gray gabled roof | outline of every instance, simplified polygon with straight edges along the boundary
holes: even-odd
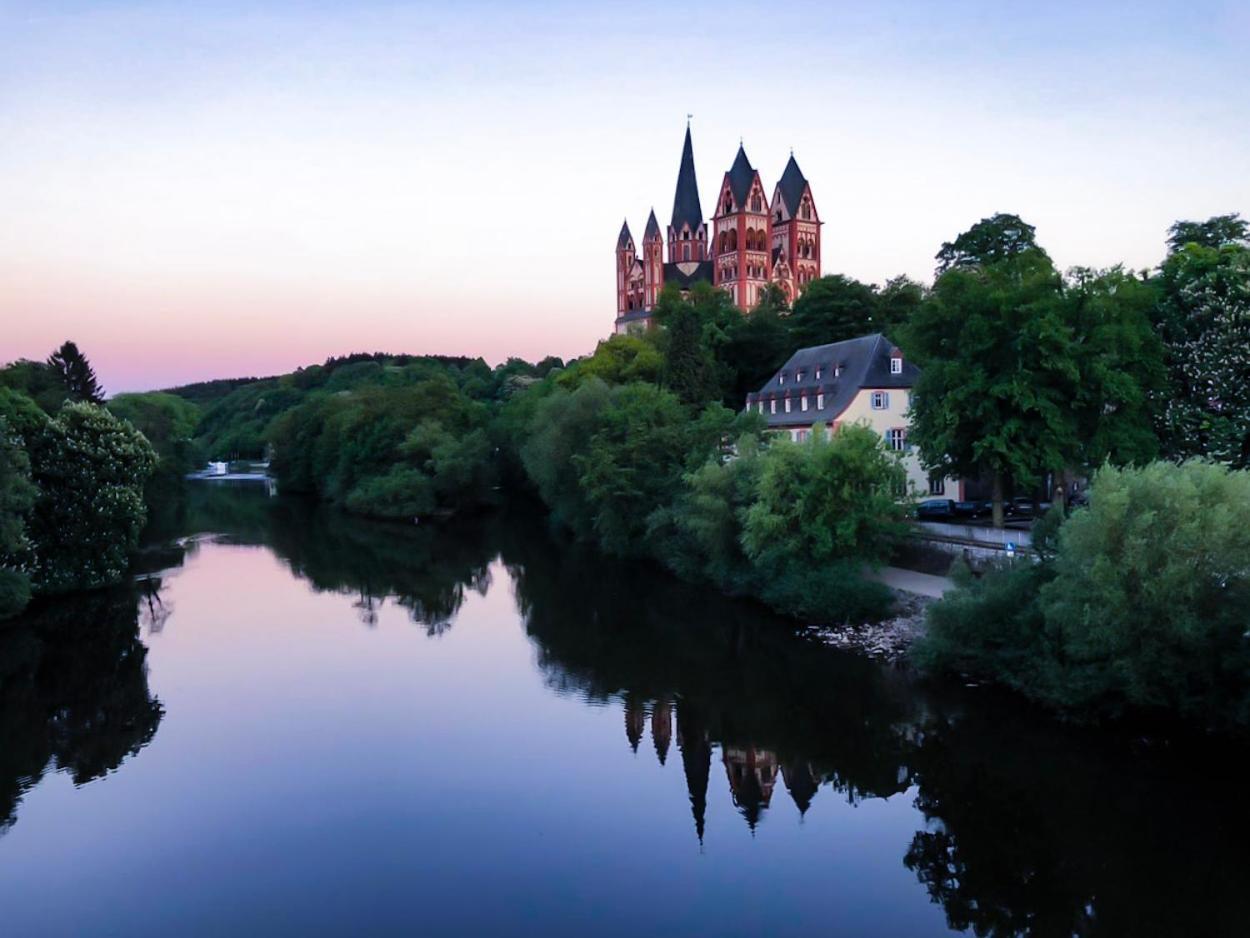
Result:
[[[674,200],[671,227],[679,232],[683,224],[688,224],[693,233],[704,222],[698,191],[692,149],[691,132],[688,124],[684,142]]]
[[[744,147],[740,144],[736,157],[727,175],[733,196],[739,210],[743,209],[755,175],[755,170],[751,165],[745,153]]]
[[[805,390],[809,398],[809,409],[804,413],[796,403],[787,415],[779,404],[777,414],[769,414],[767,406],[764,415],[769,426],[806,426],[817,422],[830,423],[837,419],[862,389],[907,389],[913,387],[921,370],[904,358],[902,374],[892,374],[890,368],[891,352],[897,347],[882,334],[876,333],[852,339],[798,350],[759,391],[748,396],[748,404],[774,397],[781,401],[787,394],[795,400]],[[816,393],[824,393],[824,408],[816,409]],[[818,365],[821,371],[821,379],[815,377]]]
[[[792,153],[778,184],[781,197],[791,217],[796,215],[804,191],[808,184],[799,167]]]
[[[629,247],[632,242],[632,237],[626,220],[623,224],[618,238],[617,249],[620,250]]]
[[[643,239],[644,243],[649,241],[653,238],[661,238],[661,233],[653,208],[648,218]]]

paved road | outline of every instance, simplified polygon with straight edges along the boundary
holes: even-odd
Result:
[[[866,571],[866,577],[881,582],[894,589],[933,598],[939,598],[946,592],[955,588],[955,584],[950,578],[906,570],[894,567],[883,567],[876,571]]]

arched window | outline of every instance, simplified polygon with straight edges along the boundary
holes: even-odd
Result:
[[[736,230],[731,230],[729,233],[729,251],[735,251],[738,249],[738,239]]]
[[[683,244],[683,261],[689,261],[691,258],[690,244]]]
[[[727,194],[724,200],[723,213],[726,214],[730,214],[733,208],[731,196]]]
[[[762,212],[762,200],[758,194],[752,198],[751,209],[754,212]]]

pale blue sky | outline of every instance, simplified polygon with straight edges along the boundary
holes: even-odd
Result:
[[[501,3],[20,3],[0,1],[0,358],[39,354],[71,335],[89,351],[111,390],[215,375],[272,372],[358,348],[505,355],[580,354],[609,332],[614,309],[612,247],[623,215],[639,233],[651,205],[668,220],[686,112],[693,112],[695,154],[705,209],[741,138],[770,189],[793,145],[824,218],[824,269],[878,282],[898,272],[927,278],[938,244],[994,210],[1021,213],[1060,264],[1152,266],[1171,220],[1250,209],[1250,3],[541,4]]]

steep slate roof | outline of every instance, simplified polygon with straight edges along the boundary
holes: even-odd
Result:
[[[632,240],[632,237],[626,220],[623,224],[618,238],[617,249],[619,250],[628,247]]]
[[[797,400],[796,392],[807,391],[810,408],[804,413],[795,403],[790,413],[784,413],[779,405],[777,414],[764,413],[769,427],[807,426],[817,422],[828,424],[837,419],[862,389],[907,389],[913,387],[920,374],[920,369],[905,358],[901,375],[890,372],[890,354],[895,345],[882,334],[877,333],[853,339],[798,350],[774,376],[755,394],[748,396],[748,404],[772,397],[782,400],[787,395]],[[816,392],[823,392],[825,407],[817,410],[815,399]],[[822,377],[818,382],[815,378],[816,365],[822,366]],[[834,365],[841,365],[840,376],[834,377]],[[800,370],[804,376],[801,382],[795,377]],[[782,373],[787,377],[783,385],[780,380]]]
[[[681,289],[688,289],[695,283],[705,281],[709,283],[713,282],[713,262],[709,260],[695,262],[668,262],[663,265],[663,284],[676,283]],[[692,263],[697,265],[692,273],[686,274],[681,271],[680,266],[688,266]]]
[[[644,234],[644,242],[650,241],[653,237],[657,238],[661,237],[660,229],[653,208],[649,215]]]
[[[697,186],[692,149],[691,133],[688,125],[685,137],[675,193],[671,225],[674,230],[679,231],[683,224],[688,224],[693,233],[704,222]]]
[[[778,184],[782,199],[791,217],[796,214],[804,191],[808,184],[799,167],[792,153]]]
[[[733,196],[739,210],[743,208],[753,180],[755,175],[755,170],[751,165],[745,153],[744,147],[740,144],[736,157],[727,175]]]

